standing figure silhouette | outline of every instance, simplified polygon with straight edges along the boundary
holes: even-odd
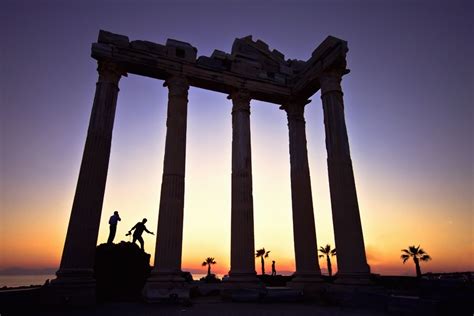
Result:
[[[272,267],[272,271],[271,275],[273,276],[276,276],[276,271],[275,264],[276,264],[274,260],[272,261],[272,265],[271,269]]]
[[[130,235],[133,230],[135,230],[133,234],[133,238],[132,242],[134,243],[138,240],[141,246],[141,249],[144,250],[144,241],[142,237],[143,231],[145,231],[150,234],[154,235],[154,233],[150,231],[145,227],[145,222],[146,224],[147,220],[145,217],[141,222],[139,222],[132,228],[130,230],[127,235],[127,236]]]
[[[109,230],[109,235],[107,243],[110,244],[112,244],[116,234],[117,225],[118,221],[121,221],[118,211],[114,211],[114,214],[110,217],[109,222],[109,226],[110,232]]]

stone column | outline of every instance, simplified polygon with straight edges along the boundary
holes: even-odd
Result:
[[[343,62],[343,66],[326,71],[320,78],[321,93],[324,115],[324,122],[325,126],[328,170],[335,240],[337,250],[338,278],[339,283],[366,283],[369,277],[370,269],[367,263],[355,184],[344,115],[343,95],[340,83],[343,75],[348,73]]]
[[[251,147],[250,120],[250,94],[246,91],[236,91],[229,96],[233,103],[232,114],[232,163],[231,206],[231,265],[229,275],[229,282],[245,283],[247,287],[252,283],[257,283],[255,267],[255,259],[253,207],[252,184]]]
[[[295,275],[292,281],[291,285],[298,285],[295,283],[314,282],[322,282],[321,275],[318,259],[316,236],[311,187],[310,174],[308,160],[304,113],[304,107],[310,101],[304,100],[292,100],[280,108],[287,112],[289,135],[289,140],[291,184],[293,219],[293,227],[296,269]]]
[[[99,74],[93,106],[74,199],[63,252],[59,270],[57,272],[57,279],[52,281],[52,287],[60,287],[55,293],[56,298],[65,299],[77,304],[90,303],[95,300],[95,282],[93,278],[93,271],[96,247],[104,194],[107,176],[117,98],[119,90],[118,83],[123,72],[114,64],[106,62],[99,62],[98,69]]]
[[[159,212],[154,270],[148,280],[144,290],[145,299],[149,301],[157,300],[170,295],[169,291],[163,290],[170,286],[179,289],[184,280],[181,276],[182,242],[183,228],[185,177],[186,141],[188,95],[189,84],[183,76],[175,75],[166,80],[165,85],[169,88],[168,99],[167,130]],[[178,296],[187,296],[187,293],[177,293]]]

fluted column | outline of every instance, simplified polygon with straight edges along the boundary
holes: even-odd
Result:
[[[237,91],[229,96],[233,103],[232,114],[232,158],[231,211],[231,265],[229,275],[231,281],[238,281],[248,282],[256,281],[254,250],[254,231],[253,208],[252,183],[251,148],[250,121],[250,96],[248,92],[244,91]]]
[[[116,64],[105,62],[98,62],[98,68],[99,78],[97,84],[82,160],[63,251],[59,270],[57,272],[57,279],[52,281],[52,287],[68,287],[68,290],[62,289],[51,294],[50,300],[60,300],[65,298],[59,298],[66,292],[71,303],[83,304],[93,302],[95,298],[93,271],[98,233],[108,170],[113,128],[117,99],[119,90],[118,83],[123,73]],[[78,291],[71,290],[71,286]]]
[[[310,101],[304,100],[292,100],[280,107],[287,112],[289,135],[289,140],[291,187],[292,204],[293,226],[296,272],[292,282],[305,281],[321,281],[320,275],[321,275],[317,254],[317,248],[315,224],[314,218],[311,185],[307,149],[307,145],[305,128],[304,107]]]
[[[109,162],[113,127],[117,98],[119,90],[118,83],[122,73],[114,64],[99,62],[98,70],[99,74],[91,116],[74,199],[63,252],[58,277],[81,273],[92,275],[92,271],[94,263],[94,257],[97,240]]]
[[[181,76],[173,76],[164,83],[169,88],[168,99],[167,130],[162,182],[155,255],[155,266],[153,274],[161,274],[174,279],[181,279],[182,242],[184,201],[185,179],[186,140],[187,120],[187,113],[188,93],[189,85],[185,78]]]
[[[335,68],[325,72],[320,79],[322,104],[323,105],[326,140],[328,170],[331,200],[335,240],[337,251],[338,275],[340,282],[358,282],[357,279],[367,279],[371,270],[367,263],[357,197],[344,114],[343,94],[340,83],[343,75],[348,72],[345,68],[345,62],[339,68]]]

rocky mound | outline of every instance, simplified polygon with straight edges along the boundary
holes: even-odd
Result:
[[[150,255],[142,251],[136,244],[128,242],[122,242],[118,244],[102,244],[96,247],[96,253],[94,271],[96,282],[97,298],[102,301],[107,300],[132,300],[139,299],[141,295],[141,291],[151,271],[150,263]]]

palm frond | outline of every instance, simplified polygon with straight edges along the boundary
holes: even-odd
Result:
[[[410,251],[406,249],[402,249],[401,251],[409,255],[411,255],[411,252]]]
[[[335,256],[337,253],[336,254],[336,249],[337,248],[331,250],[331,256]]]
[[[268,258],[270,251],[267,251],[264,257],[267,258]]]
[[[265,248],[263,248],[256,251],[256,257],[260,257],[264,255],[265,253]]]
[[[320,255],[317,257],[322,258],[326,257],[324,256],[326,255]]]
[[[427,254],[423,255],[420,259],[422,261],[428,261],[433,259],[428,255]]]
[[[400,257],[403,261],[404,264],[410,257],[410,256],[406,254],[402,254]]]
[[[330,253],[330,245],[327,245],[323,247],[322,245],[319,249],[319,253],[320,252],[327,255],[328,254]]]
[[[418,248],[413,245],[414,246],[409,246],[409,248],[408,248],[411,254],[416,255],[418,252]]]
[[[214,257],[208,257],[204,260],[206,261],[203,261],[202,266],[204,266],[212,264],[216,264],[215,259]]]

